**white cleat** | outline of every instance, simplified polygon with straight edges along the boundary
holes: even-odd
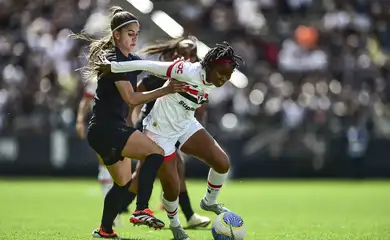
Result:
[[[202,228],[206,227],[210,224],[211,220],[207,217],[205,216],[201,216],[195,213],[194,214],[187,223],[187,225],[186,229],[191,229]]]

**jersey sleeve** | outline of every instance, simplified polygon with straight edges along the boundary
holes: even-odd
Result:
[[[169,78],[175,79],[179,81],[188,82],[191,77],[193,70],[193,64],[189,62],[178,59],[170,64],[165,75]]]
[[[119,62],[111,61],[111,72],[116,73],[134,71],[140,70],[147,71],[156,75],[165,76],[169,78],[173,78],[179,81],[187,82],[191,77],[193,64],[189,62],[181,61],[183,60],[178,60],[174,62],[165,62],[142,60],[137,60],[133,61],[129,61]]]
[[[106,76],[106,77],[115,82],[118,81],[123,81],[128,79],[125,72],[117,73],[112,73],[114,72],[110,73]],[[106,55],[106,59],[111,62],[115,62],[118,61],[115,53],[109,53]],[[138,74],[134,74],[135,76],[136,78]]]

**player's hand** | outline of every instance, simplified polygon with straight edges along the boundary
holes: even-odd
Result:
[[[86,137],[86,128],[84,123],[78,122],[76,124],[76,131],[78,135],[80,138],[81,139],[85,139]]]
[[[173,59],[176,59],[172,62],[177,62],[175,61],[179,60],[187,62],[191,62],[191,59],[189,58],[185,59],[184,57],[181,57],[177,55],[173,56]]]
[[[111,62],[107,60],[104,56],[98,56],[99,61],[97,62],[95,62],[95,70],[96,70],[100,72],[104,75],[110,73],[111,73]]]
[[[168,93],[185,92],[188,87],[188,84],[178,81],[174,79],[169,79],[171,80],[166,81],[163,87],[167,89]]]

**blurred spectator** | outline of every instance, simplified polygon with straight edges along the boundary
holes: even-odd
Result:
[[[174,0],[155,5],[168,13],[184,27],[185,31],[194,35],[209,45],[225,40],[229,41],[240,55],[244,57],[246,64],[239,69],[247,75],[249,81],[245,88],[239,89],[229,84],[217,90],[210,100],[210,122],[208,126],[216,137],[256,139],[259,148],[271,146],[274,154],[281,153],[287,148],[308,149],[316,156],[314,165],[321,166],[327,140],[336,137],[347,137],[353,146],[357,135],[369,136],[361,144],[370,138],[390,138],[390,63],[389,59],[390,41],[390,14],[388,1],[378,0],[278,0]],[[48,130],[47,126],[73,129],[74,113],[83,84],[78,72],[73,71],[83,65],[81,56],[86,52],[83,43],[69,41],[67,35],[70,30],[77,32],[84,28],[90,35],[99,35],[107,20],[105,10],[109,1],[101,0],[30,1],[24,0],[18,1],[2,0],[0,4],[0,53],[2,60],[0,66],[0,131],[28,131],[40,132]],[[364,122],[373,122],[373,132],[365,135],[366,128],[350,124],[360,116],[357,112],[364,112]],[[145,45],[148,39],[154,39],[152,35],[140,38],[140,45]]]

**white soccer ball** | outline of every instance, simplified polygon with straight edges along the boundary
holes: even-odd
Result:
[[[236,214],[232,212],[226,212],[217,216],[212,225],[212,234],[214,239],[217,240],[243,240],[246,233],[246,227],[242,218]]]

